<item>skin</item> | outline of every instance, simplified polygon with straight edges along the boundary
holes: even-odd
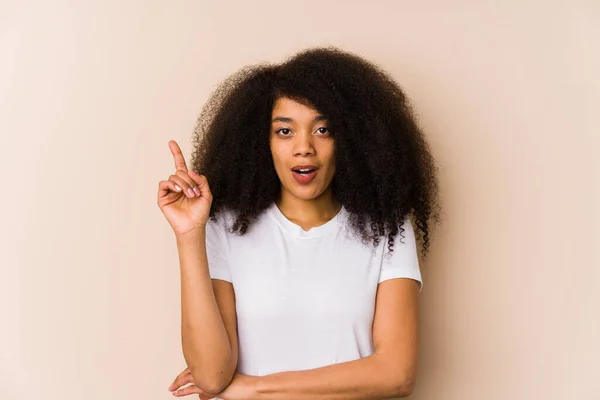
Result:
[[[378,288],[373,329],[374,352],[371,356],[352,361],[304,371],[292,371],[260,377],[244,375],[236,371],[230,384],[221,393],[206,393],[196,386],[189,368],[181,372],[170,385],[169,389],[176,398],[194,394],[201,400],[207,400],[217,397],[230,400],[295,398],[299,399],[312,398],[316,392],[328,398],[364,398],[364,391],[377,392],[386,397],[406,397],[412,392],[416,376],[418,324],[418,284],[410,279],[391,279],[380,284]],[[274,167],[281,183],[281,190],[277,205],[285,216],[306,230],[325,223],[339,212],[341,205],[334,200],[331,189],[331,183],[335,173],[335,142],[327,128],[327,121],[314,109],[287,98],[281,98],[275,103],[272,113],[270,144]],[[319,172],[309,184],[303,185],[296,182],[290,169],[297,164],[312,164],[319,167]],[[198,176],[171,176],[169,184],[174,185],[176,181],[190,199],[194,199],[194,191],[187,192],[187,188],[196,189],[194,183],[204,183],[198,188],[206,190],[207,182],[201,182]],[[176,160],[181,159],[178,147],[171,145]],[[182,227],[183,232],[190,227]]]
[[[333,218],[340,210],[342,205],[332,197],[331,183],[335,174],[335,142],[327,127],[327,119],[315,109],[285,97],[276,100],[272,112],[272,122],[269,141],[274,167],[281,183],[281,191],[276,203],[283,214],[291,221],[299,225],[306,231],[313,227],[322,225]],[[254,377],[244,375],[236,372],[233,380],[226,390],[218,395],[223,398],[232,399],[244,399],[255,392],[257,383]],[[196,393],[200,399],[207,400],[218,394],[206,394],[195,385],[188,367],[175,378],[169,389],[176,396],[183,396]],[[300,164],[316,165],[319,169],[317,175],[307,184],[299,184],[292,175],[292,168]],[[192,193],[187,194],[186,180],[182,185],[188,196],[193,198]],[[171,145],[174,156],[178,153],[176,145]],[[188,387],[181,387],[190,383]]]
[[[281,183],[281,193],[276,203],[282,213],[291,221],[299,225],[305,230],[324,224],[335,216],[341,210],[341,205],[334,200],[330,185],[336,172],[334,139],[327,127],[327,119],[315,109],[283,96],[275,102],[272,112],[272,122],[270,136],[270,148],[275,169]],[[319,168],[317,175],[307,184],[300,184],[294,178],[291,170],[295,165],[313,164]]]

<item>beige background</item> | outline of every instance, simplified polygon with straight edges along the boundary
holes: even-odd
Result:
[[[180,343],[179,277],[174,236],[156,204],[157,181],[168,178],[174,166],[166,142],[175,138],[189,156],[191,132],[201,106],[219,80],[243,65],[263,60],[278,61],[307,46],[332,44],[362,54],[391,72],[414,101],[440,167],[445,222],[435,234],[431,258],[423,268],[420,372],[413,398],[430,400],[507,399],[599,399],[599,286],[598,136],[600,6],[595,1],[436,1],[414,2],[390,1],[179,1],[0,1],[1,236],[0,241],[0,399],[169,399],[168,383],[184,366]]]

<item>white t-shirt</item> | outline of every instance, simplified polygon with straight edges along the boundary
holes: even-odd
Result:
[[[422,283],[413,228],[408,215],[404,223],[404,244],[398,231],[390,258],[382,258],[382,251],[387,252],[387,238],[382,237],[379,246],[363,245],[356,237],[351,235],[345,220],[349,214],[344,206],[334,218],[322,225],[305,231],[282,214],[275,202],[243,236],[229,233],[227,229],[233,222],[233,213],[226,211],[217,214],[217,222],[208,221],[206,238],[209,269],[211,278],[232,282],[236,298],[239,349],[238,370],[242,374],[260,376],[279,372],[311,369],[361,358],[373,354],[372,327],[378,283],[393,278],[410,278],[418,281],[422,290]]]

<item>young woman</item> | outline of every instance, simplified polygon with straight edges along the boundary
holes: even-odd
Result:
[[[389,75],[375,65],[351,53],[330,47],[304,50],[280,64],[263,64],[247,67],[222,82],[202,111],[194,136],[194,150],[189,168],[176,142],[169,142],[177,172],[159,183],[158,204],[176,234],[182,285],[182,348],[187,367],[168,388],[177,396],[195,393],[202,399],[377,399],[408,396],[415,385],[417,365],[418,292],[423,288],[416,247],[419,239],[423,258],[427,255],[432,223],[439,222],[439,205],[435,163],[404,93]]]

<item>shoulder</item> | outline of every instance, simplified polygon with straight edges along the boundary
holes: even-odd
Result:
[[[231,227],[233,218],[233,213],[229,210],[221,210],[214,213],[208,220],[206,226],[206,235],[208,240],[214,240],[225,241],[229,235],[229,228]]]
[[[411,218],[410,214],[406,214],[402,222],[398,227],[398,229],[394,237],[394,243],[393,241],[394,250],[399,247],[405,250],[412,250],[416,243],[415,242],[416,240],[414,228]],[[389,253],[389,250],[387,250],[387,234],[390,232],[386,230],[386,249],[385,254]]]
[[[209,218],[207,225],[207,232],[216,233],[227,237],[240,236],[230,232],[234,226],[239,214],[236,210],[224,208],[214,212],[213,217]],[[242,235],[241,236],[248,237],[248,233],[251,233],[258,228],[258,230],[265,229],[260,225],[264,225],[264,221],[268,219],[268,210],[264,210],[258,218],[251,223],[247,229],[246,234]]]
[[[233,211],[228,209],[221,209],[214,212],[213,216],[209,218],[207,223],[207,227],[209,225],[214,228],[228,228],[235,220],[235,215]]]

